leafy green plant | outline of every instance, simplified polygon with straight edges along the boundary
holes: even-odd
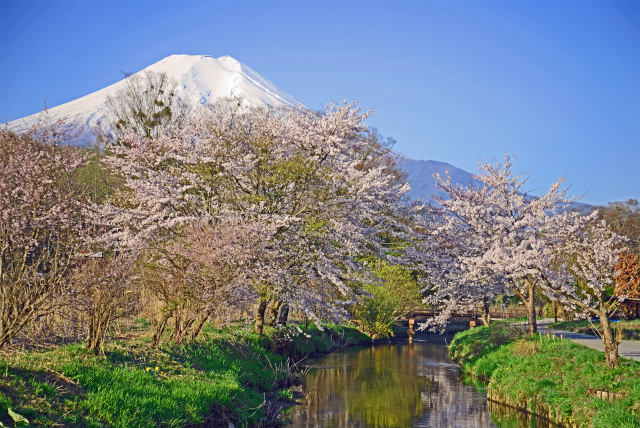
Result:
[[[378,338],[386,338],[393,335],[393,328],[397,320],[404,316],[411,308],[417,306],[420,302],[420,289],[412,272],[404,267],[396,265],[391,265],[381,260],[372,261],[374,274],[380,279],[380,283],[363,283],[361,289],[365,292],[360,305],[356,306],[354,313],[355,317],[363,331]]]

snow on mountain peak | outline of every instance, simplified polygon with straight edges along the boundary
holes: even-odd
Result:
[[[221,98],[229,97],[240,98],[245,105],[250,106],[262,105],[295,107],[301,104],[297,100],[247,66],[230,56],[215,57],[206,55],[173,54],[134,74],[139,75],[148,72],[164,73],[178,84],[178,96],[194,104],[210,104]],[[83,129],[81,143],[90,142],[89,134],[92,128],[100,124],[107,114],[106,101],[107,97],[116,95],[120,89],[125,87],[124,79],[105,88],[64,104],[48,109],[49,120],[62,119],[75,122]],[[38,119],[39,113],[7,123],[10,130],[21,131],[27,129]]]

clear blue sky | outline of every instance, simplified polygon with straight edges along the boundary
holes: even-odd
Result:
[[[0,1],[0,121],[15,119],[41,110],[44,99],[51,107],[100,89],[122,78],[121,72],[137,71],[173,53],[232,55],[312,108],[332,100],[357,99],[363,107],[377,109],[371,122],[383,134],[397,139],[396,149],[416,159],[439,159],[473,172],[479,157],[499,160],[507,152],[515,156],[517,170],[531,174],[530,190],[541,193],[558,176],[566,176],[574,195],[583,194],[583,202],[598,204],[640,196],[640,1],[389,1],[283,2],[255,1],[202,2],[188,1]]]

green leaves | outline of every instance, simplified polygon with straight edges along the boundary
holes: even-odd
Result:
[[[29,421],[23,416],[15,412],[10,408],[8,408],[8,413],[10,417],[14,420],[16,426],[21,425],[28,425]]]
[[[374,274],[381,280],[382,284],[363,284],[363,290],[370,295],[363,297],[363,303],[357,306],[355,310],[355,316],[365,332],[385,338],[393,334],[393,328],[395,321],[405,314],[410,308],[420,304],[420,290],[415,277],[412,271],[401,266],[393,265],[381,260],[373,258],[369,262],[373,267]]]

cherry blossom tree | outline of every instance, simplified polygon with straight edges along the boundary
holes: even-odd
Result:
[[[611,231],[604,220],[596,220],[597,211],[588,216],[577,213],[564,213],[555,219],[557,227],[555,236],[563,238],[553,249],[556,254],[555,262],[550,262],[546,269],[541,270],[542,290],[551,297],[559,300],[564,306],[580,313],[587,317],[598,316],[601,328],[597,330],[603,339],[606,362],[609,367],[617,367],[619,363],[618,346],[622,339],[620,335],[614,337],[610,320],[611,314],[615,313],[624,297],[618,297],[614,294],[615,278],[621,273],[616,270],[620,255],[624,250],[625,238]]]
[[[103,355],[105,338],[115,320],[134,314],[139,308],[139,290],[131,285],[135,278],[134,270],[136,258],[131,254],[122,255],[91,259],[76,268],[71,279],[73,283],[73,291],[70,298],[71,306],[87,317],[87,324],[86,347],[97,355]]]
[[[256,300],[255,283],[270,280],[263,275],[270,271],[262,266],[273,252],[268,246],[271,230],[259,221],[248,222],[239,217],[226,216],[219,219],[215,224],[197,223],[192,226],[182,235],[174,238],[143,255],[141,272],[139,280],[162,302],[161,317],[155,332],[152,345],[158,345],[169,320],[173,318],[174,326],[170,339],[180,344],[188,334],[190,339],[195,339],[208,319],[213,318],[222,323],[236,311]]]
[[[78,187],[74,185],[73,174],[84,161],[84,156],[78,149],[62,145],[66,138],[63,130],[56,126],[36,128],[25,134],[17,135],[5,130],[0,130],[0,348],[37,318],[46,314],[62,303],[62,298],[70,292],[71,286],[68,280],[68,275],[76,260],[74,256],[77,251],[84,248],[86,233],[83,214],[84,196]]]
[[[567,210],[569,202],[562,184],[562,179],[553,184],[544,195],[536,197],[528,195],[524,189],[527,179],[512,173],[513,159],[506,154],[504,164],[485,162],[480,162],[477,182],[466,187],[452,184],[449,178],[438,177],[438,185],[450,198],[437,200],[444,213],[440,218],[441,224],[436,231],[447,240],[455,240],[465,247],[456,256],[456,262],[461,265],[456,269],[460,276],[452,280],[454,284],[467,284],[470,288],[492,286],[496,284],[503,284],[526,304],[528,316],[528,331],[531,336],[537,331],[534,301],[534,291],[541,279],[541,271],[546,268],[553,256],[552,246],[548,240],[554,235],[547,232],[554,226],[553,219],[556,214]]]
[[[354,257],[364,251],[383,252],[382,232],[388,230],[397,233],[405,227],[398,212],[402,195],[407,189],[395,173],[388,150],[369,134],[364,122],[366,116],[353,104],[331,106],[321,112],[298,109],[242,108],[239,103],[225,101],[202,112],[182,128],[157,128],[157,136],[152,139],[130,132],[121,137],[119,145],[110,149],[104,162],[122,175],[126,189],[114,196],[104,211],[114,228],[108,240],[119,247],[148,249],[182,235],[188,226],[201,222],[215,224],[219,218],[230,215],[239,216],[248,222],[259,220],[274,232],[270,239],[270,260],[262,265],[264,277],[278,280],[256,281],[252,284],[257,295],[256,314],[256,331],[260,332],[267,303],[274,300],[291,306],[317,321],[321,319],[341,320],[349,316],[344,306],[351,303],[356,296],[345,280],[360,267]]]
[[[343,307],[354,295],[344,281],[357,267],[354,258],[366,248],[381,251],[381,236],[376,234],[390,227],[398,229],[399,222],[390,213],[397,210],[399,200],[405,189],[395,173],[388,150],[369,133],[362,121],[366,118],[353,103],[339,106],[330,106],[321,113],[306,110],[270,111],[265,110],[243,115],[237,108],[233,114],[218,110],[214,121],[225,133],[220,136],[221,144],[230,147],[229,156],[233,159],[224,173],[227,194],[231,196],[227,201],[232,210],[255,216],[264,214],[288,223],[275,237],[284,259],[277,265],[286,267],[289,280],[269,285],[261,291],[261,298],[256,308],[256,320],[262,319],[268,301],[274,299],[290,304],[314,320],[325,319],[340,320],[348,316]]]
[[[465,258],[480,255],[487,249],[481,246],[487,242],[478,240],[464,228],[449,228],[447,224],[449,213],[441,207],[425,207],[423,219],[421,241],[418,248],[426,285],[423,292],[426,296],[424,302],[440,310],[437,315],[421,324],[419,328],[440,331],[444,329],[449,318],[456,312],[474,311],[480,308],[483,325],[488,326],[490,322],[489,308],[495,297],[506,294],[510,294],[508,285],[504,277],[487,270],[483,275],[471,275],[464,263]]]

